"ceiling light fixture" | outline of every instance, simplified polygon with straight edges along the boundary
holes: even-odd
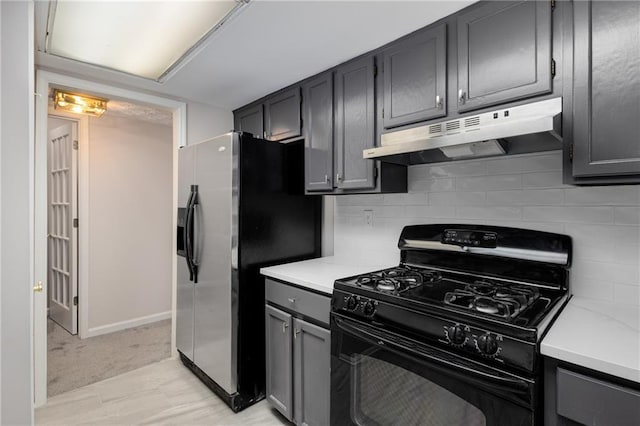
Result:
[[[104,99],[64,92],[59,90],[54,90],[54,108],[74,113],[85,114],[91,115],[99,118],[106,110],[108,100]]]

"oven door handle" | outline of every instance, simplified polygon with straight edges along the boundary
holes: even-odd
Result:
[[[398,350],[406,354],[418,355],[434,363],[439,364],[470,376],[487,380],[518,391],[525,392],[529,389],[530,383],[525,379],[497,374],[493,371],[479,364],[468,365],[456,356],[428,346],[423,344],[415,343],[387,332],[380,332],[364,325],[356,323],[348,319],[339,316],[339,314],[333,313],[333,317],[337,326],[346,332],[377,346],[386,348],[392,350]]]

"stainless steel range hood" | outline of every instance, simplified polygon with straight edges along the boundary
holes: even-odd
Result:
[[[381,146],[363,151],[363,158],[406,164],[414,164],[447,160],[560,149],[562,98],[554,98],[546,100],[498,110],[452,120],[386,133],[381,136]]]

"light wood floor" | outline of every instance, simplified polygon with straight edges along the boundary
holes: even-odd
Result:
[[[264,401],[235,414],[187,369],[176,359],[168,359],[145,367],[50,398],[45,406],[35,410],[36,425],[131,425],[146,424],[181,425],[269,425],[278,426],[290,424]]]

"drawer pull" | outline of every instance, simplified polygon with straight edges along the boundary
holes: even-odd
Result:
[[[296,299],[294,298],[288,298],[288,301],[293,304],[294,303],[296,302]]]
[[[285,333],[286,333],[287,327],[288,329],[289,324],[285,322],[283,322],[282,327],[282,332]]]

